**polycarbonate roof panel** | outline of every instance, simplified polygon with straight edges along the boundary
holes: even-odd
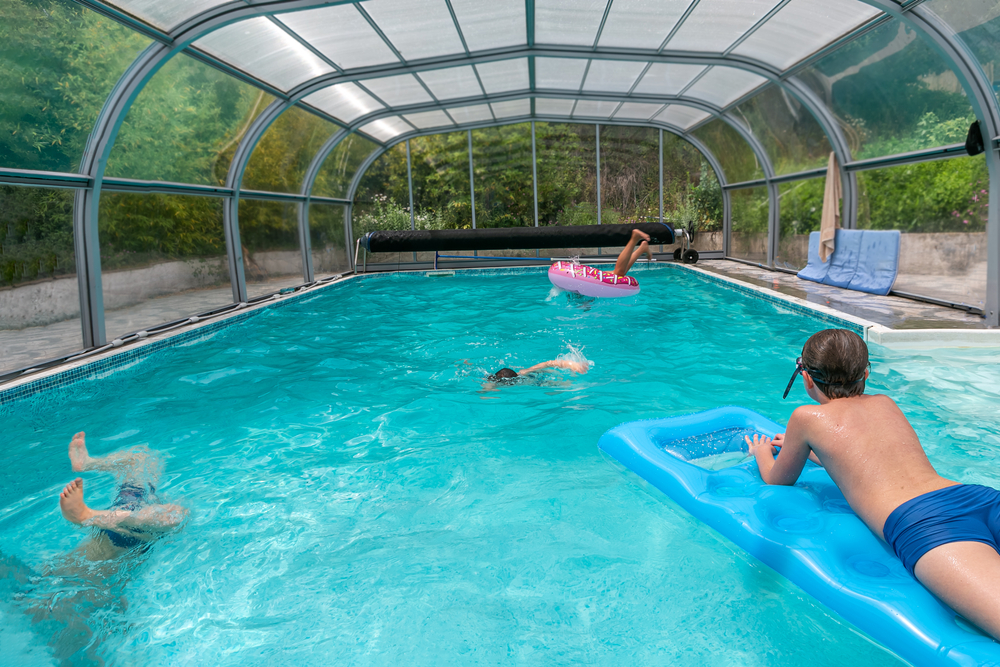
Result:
[[[457,123],[472,123],[492,120],[493,118],[488,104],[481,105],[477,105],[453,108],[449,108],[448,112]]]
[[[443,110],[434,110],[425,112],[404,115],[404,118],[419,129],[427,129],[437,127],[445,127],[443,126],[453,127],[453,122]]]
[[[159,28],[167,31],[183,22],[184,20],[214,7],[224,4],[229,0],[172,0],[168,2],[161,0],[116,0],[110,4]]]
[[[735,101],[758,86],[766,83],[767,79],[746,71],[729,67],[714,66],[685,92],[685,97],[691,97],[703,100],[721,107]]]
[[[706,68],[700,65],[693,65],[653,63],[634,90],[635,93],[642,94],[676,95],[699,74]]]
[[[880,14],[879,10],[854,0],[793,0],[742,43],[734,49],[733,53],[761,60],[782,69],[787,68],[811,54],[826,44],[835,40]]]
[[[323,89],[304,98],[305,102],[343,121],[348,122],[367,114],[384,108],[383,106],[353,83],[343,83]]]
[[[681,105],[673,104],[668,107],[654,118],[655,120],[670,124],[683,129],[686,129],[711,116],[711,114],[695,108]]]
[[[359,128],[360,131],[384,142],[402,134],[413,131],[413,128],[400,117],[388,117],[371,122]]]
[[[438,100],[479,96],[483,94],[474,70],[471,65],[437,70],[432,70],[418,73],[420,77]]]
[[[657,50],[689,5],[691,0],[615,0],[612,5],[599,40],[599,47],[627,47]]]
[[[607,5],[607,0],[535,0],[535,44],[558,44],[592,46],[595,40]]]
[[[569,116],[572,112],[574,104],[574,100],[568,99],[540,98],[536,98],[535,103],[536,114],[543,115]]]
[[[624,102],[621,107],[614,115],[615,118],[640,119],[649,119],[660,110],[664,106],[660,104],[640,103],[630,102]]]
[[[340,67],[347,69],[399,62],[396,56],[353,4],[349,4],[290,13],[278,14],[277,18]]]
[[[455,27],[454,22],[444,0],[423,0],[419,2],[412,0],[375,0],[358,5],[369,14],[389,40],[406,60],[426,58],[455,53],[464,53],[464,49]]]
[[[195,46],[244,71],[286,92],[307,80],[335,71],[278,26],[265,17],[259,17],[242,21],[223,27],[196,41]]]
[[[701,0],[672,39],[667,45],[667,50],[682,50],[712,52],[723,52],[752,27],[780,2],[777,0]]]
[[[521,116],[530,114],[530,99],[521,99],[490,104],[494,114],[497,118],[508,117]]]
[[[613,113],[618,106],[620,102],[612,101],[579,100],[573,113],[573,117],[594,117],[607,118]]]
[[[526,58],[519,59],[482,63],[475,65],[487,94],[495,94],[517,90],[527,90],[530,86],[528,63]]]
[[[434,101],[414,76],[407,74],[396,76],[365,80],[360,83],[385,103],[391,106],[400,106],[430,102]]]
[[[599,91],[627,93],[646,67],[646,63],[642,62],[610,60],[592,60],[582,90],[595,92]]]
[[[562,58],[535,58],[535,84],[538,89],[558,89],[579,90],[588,61],[583,59]]]
[[[450,0],[461,30],[470,51],[475,51],[526,44],[525,0],[490,0],[487,11],[483,11],[484,5],[482,0]]]

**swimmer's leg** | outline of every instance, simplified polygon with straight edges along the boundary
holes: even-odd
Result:
[[[996,593],[1000,588],[1000,555],[992,545],[980,542],[963,541],[950,543],[933,548],[923,555],[916,563],[914,573],[922,584],[954,610],[996,639],[1000,640],[1000,600]]]
[[[174,529],[182,523],[188,513],[185,508],[172,504],[156,504],[146,505],[134,511],[124,510],[95,510],[85,504],[83,494],[83,483],[81,477],[66,485],[60,495],[60,508],[64,517],[73,524],[92,526],[134,536],[143,539],[151,539],[146,531],[163,532]],[[132,533],[129,528],[142,529],[141,533]]]
[[[80,432],[74,435],[69,447],[69,457],[71,461],[72,470],[76,472],[89,471],[104,471],[118,474],[123,477],[123,481],[140,484],[145,483],[155,486],[158,482],[160,471],[159,459],[151,453],[148,448],[143,446],[112,453],[102,457],[94,457],[90,456],[85,443],[85,432]]]
[[[650,236],[638,229],[633,229],[629,241],[616,260],[616,264],[613,273],[623,278],[641,253],[634,253],[636,245],[642,241],[648,242]]]

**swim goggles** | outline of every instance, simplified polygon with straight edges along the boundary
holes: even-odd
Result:
[[[802,362],[802,358],[801,356],[796,359],[796,366],[783,394],[782,398],[786,399],[795,381],[798,376],[805,368]]]
[[[807,368],[803,363],[801,356],[796,359],[796,366],[783,394],[782,398],[785,399],[790,391],[797,376],[805,370],[808,370],[814,382],[820,385],[828,386],[835,384],[846,386],[850,386],[862,381],[866,378],[863,373],[857,380],[846,383],[835,383],[826,381],[820,372]],[[870,360],[866,368],[870,370],[871,366]]]

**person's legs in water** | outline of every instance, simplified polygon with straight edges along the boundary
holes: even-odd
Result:
[[[928,589],[954,610],[995,638],[1000,638],[1000,603],[995,592],[1000,589],[1000,555],[993,545],[980,542],[962,541],[942,545],[930,550],[917,561],[914,571],[916,578]]]
[[[161,472],[161,463],[159,458],[145,446],[141,446],[112,453],[102,457],[94,457],[90,456],[85,443],[85,432],[79,432],[74,435],[69,447],[69,456],[73,472],[96,471],[110,472],[117,475],[123,484],[148,484],[153,491],[158,483]]]
[[[629,241],[618,257],[613,274],[623,278],[634,263],[642,253],[647,253],[652,260],[652,254],[648,244],[650,238],[648,234],[638,229],[633,229]]]
[[[82,478],[78,478],[66,485],[60,495],[60,508],[65,519],[75,524],[92,526],[147,540],[155,537],[156,533],[169,531],[177,527],[187,515],[187,510],[179,505],[171,504],[148,504],[135,509],[94,510],[84,503]]]

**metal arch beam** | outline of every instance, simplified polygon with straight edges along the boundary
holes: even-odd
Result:
[[[300,245],[303,256],[304,282],[313,282],[315,278],[312,264],[311,249],[311,237],[309,233],[309,209],[312,190],[316,179],[327,157],[351,132],[345,129],[340,129],[323,144],[312,159],[305,173],[300,193],[307,199],[298,205],[297,212],[300,237]]]
[[[544,122],[591,125],[593,121],[574,120],[556,116],[547,116],[543,115],[464,124],[451,128],[439,128],[411,132],[400,135],[373,151],[361,164],[352,179],[347,195],[348,201],[353,201],[361,180],[368,169],[379,157],[398,144],[416,137],[433,135],[445,132],[462,131],[488,127],[494,127],[535,121]],[[670,124],[661,122],[625,121],[617,121],[604,124],[657,128],[670,132],[693,146],[705,159],[713,170],[722,191],[723,203],[723,226],[726,231],[730,225],[731,213],[730,194],[725,188],[727,181],[721,164],[708,147],[695,137],[688,134],[682,129]],[[353,243],[353,204],[349,204],[345,209],[345,236],[350,259],[350,247]],[[728,250],[728,236],[724,233],[724,250]]]
[[[248,5],[243,2],[232,2],[213,8],[187,20],[169,33],[167,41],[154,42],[136,58],[120,78],[106,100],[87,142],[80,164],[79,172],[92,180],[92,188],[76,192],[74,203],[74,233],[84,347],[88,348],[104,344],[106,340],[98,231],[99,203],[102,183],[109,155],[122,123],[136,97],[150,79],[176,54],[201,37],[217,29],[246,18],[330,5],[345,4],[353,0],[272,0]]]
[[[987,227],[987,266],[986,299],[983,310],[989,328],[1000,327],[1000,155],[996,141],[1000,134],[1000,109],[990,81],[986,76],[980,63],[953,29],[929,8],[921,5],[906,9],[889,0],[861,0],[900,20],[926,39],[952,69],[960,81],[980,123],[983,134],[987,139],[986,156],[990,182]]]

